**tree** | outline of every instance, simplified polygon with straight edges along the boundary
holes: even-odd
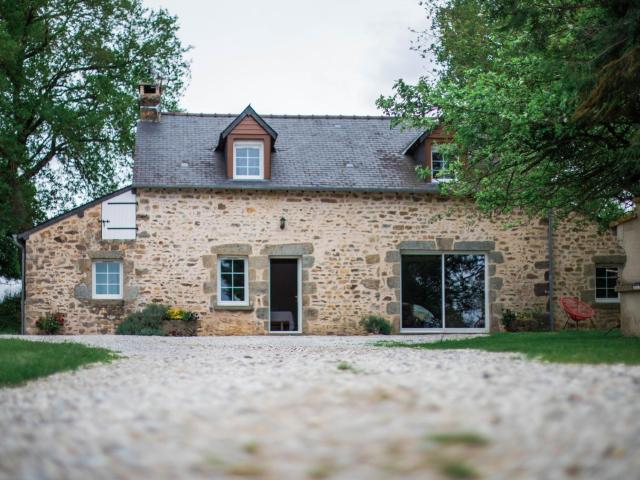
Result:
[[[152,69],[167,80],[163,100],[165,108],[176,108],[178,98],[190,70],[184,56],[187,50],[177,38],[177,19],[164,10],[150,10],[143,7],[140,0],[0,0],[0,275],[16,278],[19,271],[16,247],[10,241],[9,235],[26,229],[47,217],[83,200],[109,192],[128,179],[137,113],[136,85],[141,81],[148,81]]]
[[[449,0],[426,8],[432,19],[432,27],[420,36],[417,48],[423,56],[434,55],[438,66],[433,77],[422,77],[415,86],[399,80],[392,96],[378,98],[378,106],[404,124],[428,128],[439,122],[454,135],[447,152],[461,160],[452,165],[457,180],[445,186],[450,192],[473,196],[482,209],[507,211],[519,207],[532,214],[540,214],[551,208],[560,213],[579,212],[606,225],[640,194],[640,3],[633,0]]]

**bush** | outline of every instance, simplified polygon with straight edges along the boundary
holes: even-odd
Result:
[[[149,304],[141,311],[135,312],[128,315],[122,323],[120,323],[116,329],[116,334],[123,335],[130,335],[163,336],[165,334],[162,328],[162,322],[167,316],[167,306],[159,304]]]
[[[368,333],[388,335],[391,333],[392,327],[390,322],[383,317],[374,315],[370,315],[365,317],[361,320],[360,324]]]
[[[0,303],[0,334],[17,334],[21,333],[21,320],[20,316],[21,300],[20,292],[16,294],[7,294]]]
[[[55,334],[63,327],[64,323],[64,315],[61,313],[48,313],[36,321],[36,327],[42,332],[48,334]]]
[[[506,331],[510,332],[515,331],[517,318],[516,314],[507,308],[503,313],[501,322],[504,327]]]

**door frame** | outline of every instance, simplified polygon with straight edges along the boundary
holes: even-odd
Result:
[[[488,333],[490,324],[490,316],[489,288],[488,281],[489,277],[488,258],[486,252],[470,251],[456,251],[455,252],[433,251],[425,252],[415,251],[400,253],[400,333],[416,334],[445,333]],[[443,327],[437,328],[402,328],[403,294],[402,255],[410,255],[415,256],[422,255],[441,256],[441,281],[444,281],[444,255],[482,255],[484,258],[484,302],[485,306],[484,317],[484,328],[446,328],[446,316],[444,306],[445,300],[445,289],[443,284],[441,300],[442,304],[442,319]]]
[[[294,335],[303,333],[302,324],[302,259],[300,256],[274,255],[268,257],[268,301],[269,305],[268,310],[268,334],[281,335]],[[298,329],[293,331],[271,331],[271,307],[272,309],[271,300],[271,259],[291,259],[296,260],[297,266],[297,317]]]

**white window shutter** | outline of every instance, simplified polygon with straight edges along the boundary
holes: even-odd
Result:
[[[136,198],[133,192],[130,190],[102,202],[102,240],[115,239],[127,240],[136,238]]]

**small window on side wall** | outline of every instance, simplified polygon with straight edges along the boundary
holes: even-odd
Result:
[[[245,306],[249,304],[248,289],[248,271],[246,258],[230,257],[224,257],[218,259],[218,304],[223,305],[232,305]]]
[[[439,145],[434,142],[431,146],[431,155],[432,177],[432,181],[436,182],[441,181],[447,181],[453,178],[447,170],[449,167],[448,161],[445,155],[441,150]]]
[[[619,294],[616,289],[618,278],[618,266],[610,266],[596,265],[596,289],[595,300],[599,303],[615,303],[619,302]]]
[[[108,261],[94,261],[92,268],[93,283],[92,292],[92,298],[97,299],[122,299],[123,283],[122,262],[116,261]]]
[[[234,179],[251,180],[260,180],[264,179],[264,169],[263,165],[264,157],[264,148],[262,142],[236,141],[234,143],[233,156],[233,169]]]

